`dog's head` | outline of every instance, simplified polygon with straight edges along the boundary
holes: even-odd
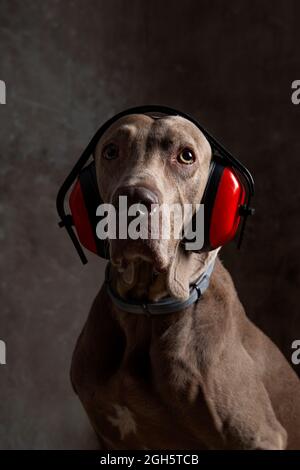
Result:
[[[119,196],[127,196],[128,206],[132,204],[141,204],[148,209],[147,217],[151,228],[151,219],[157,207],[200,203],[206,185],[211,157],[211,149],[207,140],[201,132],[193,123],[179,116],[167,116],[156,118],[145,115],[134,114],[121,118],[112,125],[103,135],[97,145],[94,156],[96,164],[97,180],[101,196],[104,202],[114,204],[118,209]],[[165,272],[170,266],[179,241],[172,229],[169,237],[163,238],[160,232],[153,237],[149,227],[149,238],[134,240],[129,238],[125,240],[117,239],[110,241],[110,254],[112,263],[121,269],[134,260],[143,259],[151,263],[158,272]],[[173,214],[170,220],[172,225],[177,216]]]

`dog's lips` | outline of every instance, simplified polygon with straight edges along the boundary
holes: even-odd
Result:
[[[131,262],[140,259],[144,260],[153,264],[154,270],[160,273],[166,272],[168,265],[167,261],[160,251],[159,249],[159,245],[155,243],[151,243],[147,240],[122,240],[114,241],[112,249],[111,257],[112,262],[118,269],[123,270],[127,268],[129,262]]]

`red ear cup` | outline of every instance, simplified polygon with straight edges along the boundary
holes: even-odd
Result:
[[[233,168],[225,166],[217,162],[213,162],[213,164],[202,202],[204,205],[204,219],[205,241],[203,249],[210,249],[211,250],[224,245],[233,239],[238,229],[240,220],[239,208],[244,203],[246,192],[244,187],[236,172]]]
[[[80,181],[80,179],[78,179],[73,188],[69,200],[69,204],[73,220],[74,225],[80,241],[83,246],[92,252],[97,253],[97,249],[96,242],[94,237],[93,228],[89,216],[85,202]]]
[[[69,204],[74,225],[80,241],[83,246],[92,252],[97,254],[104,258],[109,259],[108,241],[98,239],[96,235],[96,227],[99,220],[96,219],[96,213],[97,207],[102,203],[101,198],[98,190],[94,162],[82,169],[69,197]]]
[[[216,194],[210,222],[209,233],[209,238],[211,247],[214,248],[225,245],[234,238],[238,229],[240,220],[239,208],[245,202],[245,190],[235,171],[232,168],[226,167],[223,171],[221,176]]]

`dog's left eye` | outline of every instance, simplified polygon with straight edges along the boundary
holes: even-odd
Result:
[[[106,145],[103,150],[102,153],[103,157],[108,160],[110,160],[114,159],[118,157],[118,148],[116,144],[112,143]]]
[[[178,162],[184,164],[190,164],[194,163],[195,159],[195,157],[193,153],[190,149],[184,149],[178,154],[177,158]]]

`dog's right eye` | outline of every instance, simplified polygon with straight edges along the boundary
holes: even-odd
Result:
[[[195,161],[195,157],[192,151],[187,148],[186,148],[182,150],[177,157],[178,162],[182,164],[189,165],[193,164]]]
[[[105,159],[110,160],[112,160],[118,157],[118,148],[116,144],[112,143],[110,143],[103,148],[102,155]]]

